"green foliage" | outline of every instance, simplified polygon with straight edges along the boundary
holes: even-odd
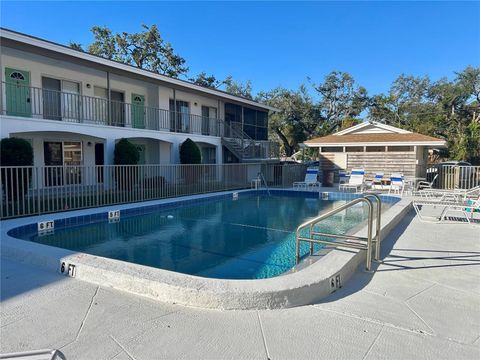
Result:
[[[480,114],[480,68],[467,67],[462,72],[456,73],[456,77],[451,81],[444,78],[432,83],[428,77],[417,77],[401,75],[394,81],[388,94],[380,94],[372,97],[368,117],[373,120],[385,123],[412,131],[446,139],[449,145],[450,159],[459,160],[464,160],[476,163],[480,162],[480,136],[479,132]]]
[[[29,142],[23,139],[17,138],[5,138],[0,141],[0,166],[33,166],[33,149]],[[8,168],[1,172],[3,188],[7,201],[13,201],[20,200],[29,191],[29,185],[32,174],[31,168],[12,169]]]
[[[177,54],[170,43],[164,41],[156,25],[149,26],[142,24],[143,31],[136,33],[131,33],[123,32],[114,34],[108,27],[96,26],[92,27],[91,31],[94,37],[94,42],[87,47],[87,51],[92,54],[131,65],[165,75],[173,77],[178,77],[187,73],[189,68],[185,65],[185,59]],[[70,43],[71,48],[84,51],[80,44],[76,43]]]
[[[201,156],[201,152],[199,148],[196,143],[189,138],[188,138],[181,144],[180,149],[180,158],[181,164],[201,164],[202,157]]]
[[[85,51],[82,46],[81,43],[71,42],[67,45],[71,48],[75,50],[81,51],[83,52]]]
[[[32,147],[29,142],[23,139],[17,138],[5,138],[0,141],[0,150],[1,154],[0,158],[0,166],[33,166],[33,151]]]
[[[114,153],[114,165],[135,165],[138,163],[140,156],[139,152],[136,146],[126,139],[123,138],[117,142],[115,146]]]
[[[196,77],[190,78],[189,77],[189,81],[193,82],[194,84],[209,88],[215,89],[220,87],[220,86],[224,84],[224,82],[219,80],[213,75],[208,75],[204,72],[200,72]]]
[[[238,96],[249,99],[253,99],[252,92],[252,88],[251,81],[248,80],[244,83],[233,80],[232,76],[228,76],[223,82],[225,89],[226,92],[236,96]]]
[[[360,121],[359,116],[366,109],[369,100],[365,88],[356,85],[355,81],[349,74],[341,72],[332,72],[327,75],[322,83],[312,84],[316,93],[315,100],[303,84],[296,92],[282,88],[277,88],[269,92],[260,93],[257,99],[281,110],[280,112],[270,114],[269,121],[270,133],[282,143],[282,149],[286,156],[291,156],[298,148],[298,144],[313,137],[326,135],[338,130],[348,122],[349,124]]]

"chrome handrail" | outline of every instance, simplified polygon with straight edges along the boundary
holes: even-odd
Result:
[[[365,196],[363,197],[373,197],[377,202],[376,228],[376,234],[373,240],[375,243],[375,260],[379,260],[380,256],[381,240],[381,219],[382,203],[381,199],[379,195],[374,193],[368,193],[363,195]]]
[[[262,172],[258,172],[257,177],[260,178],[260,179],[264,184],[266,188],[268,195],[271,196],[266,180]]]
[[[368,198],[371,196],[375,197],[379,204],[378,208],[381,210],[381,200],[379,196],[375,194],[368,194],[364,197],[358,198],[351,201],[326,213],[308,221],[297,227],[296,234],[296,263],[298,264],[300,260],[300,245],[301,241],[309,242],[310,248],[310,255],[313,255],[313,247],[314,243],[325,244],[335,247],[344,247],[362,250],[367,250],[366,270],[371,271],[373,238],[372,234],[373,222],[373,202]],[[367,237],[363,237],[351,235],[332,234],[313,231],[313,227],[320,222],[336,214],[361,202],[367,203],[368,207],[368,222]],[[379,230],[380,224],[380,219],[377,211],[377,233],[375,237],[375,243],[376,249],[375,256],[375,260],[379,260],[380,254],[380,234]],[[313,239],[313,236],[322,236],[334,239],[343,239],[348,241],[340,242],[336,242],[324,240]],[[310,228],[310,237],[302,237],[299,232],[308,227]]]

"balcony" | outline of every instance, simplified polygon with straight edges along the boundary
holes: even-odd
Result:
[[[141,129],[222,137],[224,145],[238,157],[240,161],[255,159],[270,159],[279,157],[278,144],[270,141],[256,140],[252,139],[235,124],[230,125],[221,119],[190,114],[189,112],[178,112],[136,104],[110,100],[102,98],[80,95],[75,93],[25,86],[19,84],[3,82],[1,88],[1,97],[2,101],[1,114],[12,116],[45,119],[64,122],[101,125],[108,126]]]
[[[223,136],[223,120],[196,115],[185,112],[177,112],[140,105],[65,92],[25,86],[11,83],[2,83],[2,98],[4,102],[2,109],[2,114],[24,117],[40,118],[65,122],[93,124],[119,127],[134,128],[181,133],[187,133],[211,136]]]

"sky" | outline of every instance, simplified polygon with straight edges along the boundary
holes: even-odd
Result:
[[[436,80],[442,77],[454,78],[454,71],[460,71],[469,65],[480,66],[480,2],[231,2],[131,2],[127,1],[87,2],[45,2],[1,1],[0,23],[2,27],[25,33],[63,44],[75,41],[87,46],[93,40],[89,29],[95,25],[106,25],[115,32],[139,32],[141,23],[157,25],[163,37],[172,44],[176,52],[187,60],[191,75],[204,71],[221,79],[229,75],[240,81],[251,80],[254,92],[281,86],[294,89],[311,78],[313,82],[321,82],[326,74],[334,70],[349,72],[360,85],[365,86],[370,94],[388,91],[393,80],[403,73],[418,76],[427,75]]]

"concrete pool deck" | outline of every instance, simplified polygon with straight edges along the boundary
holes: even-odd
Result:
[[[2,258],[1,267],[1,328],[0,353],[57,347],[70,359],[270,359],[316,359],[320,358],[377,359],[476,359],[480,357],[480,233],[480,225],[454,224],[421,224],[411,211],[383,242],[384,261],[374,274],[358,271],[343,288],[316,304],[281,310],[259,310],[225,311],[200,309],[162,303],[64,276]]]

